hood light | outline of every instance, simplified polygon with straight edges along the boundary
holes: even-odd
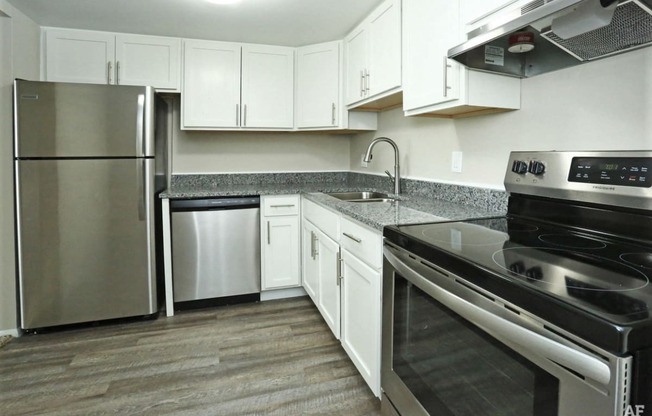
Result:
[[[534,49],[534,36],[532,32],[518,32],[509,36],[508,42],[509,44],[508,51],[512,53],[525,53],[530,51]]]

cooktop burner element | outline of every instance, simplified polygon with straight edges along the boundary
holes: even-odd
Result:
[[[580,236],[568,234],[543,234],[538,236],[539,240],[552,245],[568,248],[589,249],[601,249],[606,247],[606,244],[600,241]]]
[[[646,269],[652,269],[652,253],[624,253],[620,255],[621,259],[627,263]]]
[[[525,278],[525,282],[537,285],[544,285],[557,286],[543,289],[557,292],[569,289],[609,292],[621,292],[637,290],[646,287],[649,283],[649,277],[642,271],[625,263],[598,256],[561,249],[518,247],[509,247],[493,253],[492,258],[495,264],[512,275]],[[576,271],[574,280],[568,277],[573,271],[582,269],[590,275],[581,276]],[[601,266],[592,266],[585,264],[573,264],[571,263],[586,261],[590,264],[596,264]],[[564,267],[561,271],[554,268]],[[559,265],[566,263],[565,267]]]

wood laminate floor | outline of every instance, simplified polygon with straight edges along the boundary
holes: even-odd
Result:
[[[305,297],[183,312],[173,317],[26,336],[14,340],[0,350],[0,415],[98,415],[103,414],[132,415],[379,415],[379,400],[375,398],[309,299]]]

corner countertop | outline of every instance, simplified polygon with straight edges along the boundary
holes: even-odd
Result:
[[[500,204],[496,207],[489,201],[473,201],[477,204],[469,204],[451,201],[450,194],[425,196],[407,193],[398,195],[399,200],[394,202],[359,203],[343,201],[326,194],[332,192],[369,191],[385,192],[385,190],[348,184],[340,182],[320,182],[316,183],[261,184],[255,185],[236,184],[220,185],[202,185],[198,184],[172,187],[162,193],[159,197],[170,199],[206,198],[215,197],[265,195],[302,194],[307,199],[345,215],[380,231],[387,225],[396,225],[463,220],[467,219],[500,216],[505,215],[505,210],[500,208]]]

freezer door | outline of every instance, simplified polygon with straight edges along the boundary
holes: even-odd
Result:
[[[25,81],[17,80],[14,87],[15,123],[15,156],[19,158],[85,157],[134,157],[154,155],[153,136],[153,90],[149,87],[140,87]]]
[[[101,160],[29,160],[16,162],[17,194],[18,208],[17,212],[21,327],[27,329],[132,316],[148,315],[157,312],[155,269],[153,195],[153,159],[105,159]]]

